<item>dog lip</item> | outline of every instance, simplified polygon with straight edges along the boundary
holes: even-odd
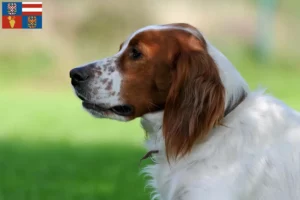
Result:
[[[124,104],[125,105],[120,105],[114,106],[109,109],[110,110],[116,114],[122,116],[130,116],[134,114],[134,107],[132,105]]]
[[[86,101],[86,97],[85,97],[79,92],[77,87],[74,87],[75,93],[77,97],[83,101]]]
[[[82,104],[84,108],[98,111],[107,111],[108,109],[109,108],[105,108],[96,104],[85,101],[83,101]]]
[[[121,116],[129,116],[133,114],[134,112],[134,107],[131,105],[123,104],[125,105],[118,105],[110,107],[106,107],[92,103],[85,101],[82,102],[83,107],[90,110],[94,110],[100,112],[102,112],[109,111]]]
[[[83,101],[85,101],[84,97],[82,97],[82,96],[77,94],[78,98],[82,100]]]

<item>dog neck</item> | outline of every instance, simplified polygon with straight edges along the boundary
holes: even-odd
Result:
[[[164,146],[164,140],[162,131],[163,123],[163,118],[164,112],[160,111],[158,112],[146,114],[141,118],[141,124],[146,134],[146,147],[148,151],[145,155],[141,160],[141,161],[150,157],[154,154],[158,154],[158,153],[162,156],[164,156],[165,149]],[[227,106],[224,113],[224,118],[232,112],[244,101],[247,96],[247,92],[243,90],[236,101],[230,101]]]
[[[141,124],[143,129],[144,129],[146,136],[145,146],[149,152],[142,158],[142,160],[146,159],[152,155],[152,153],[158,153],[162,154],[164,151],[164,140],[162,132],[163,118],[164,112],[162,111],[158,111],[158,112],[146,114],[141,118]]]

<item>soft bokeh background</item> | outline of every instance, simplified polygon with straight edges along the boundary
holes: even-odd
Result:
[[[176,22],[187,22],[199,28],[214,45],[221,49],[239,70],[253,89],[260,86],[269,88],[268,92],[280,98],[293,108],[300,110],[300,51],[299,0],[213,0],[209,1],[171,0],[166,1],[156,0],[134,0],[130,1],[120,0],[107,1],[103,0],[43,0],[43,30],[0,30],[0,37],[0,199],[9,200],[54,200],[83,199],[87,200],[102,199],[149,199],[149,190],[144,188],[144,178],[139,175],[139,159],[146,153],[142,146],[144,134],[137,120],[127,123],[99,120],[93,118],[81,108],[81,102],[73,95],[68,73],[71,68],[87,62],[114,54],[118,49],[121,42],[132,32],[146,25]]]

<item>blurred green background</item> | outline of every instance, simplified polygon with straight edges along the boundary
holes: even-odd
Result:
[[[149,199],[149,190],[144,188],[145,179],[139,173],[139,160],[146,152],[143,148],[144,133],[137,120],[126,123],[95,119],[81,109],[81,102],[75,97],[71,88],[68,72],[72,68],[87,62],[111,55],[117,52],[120,44],[130,33],[146,25],[179,22],[186,22],[198,27],[211,42],[224,52],[254,89],[260,86],[268,88],[268,92],[283,100],[293,108],[300,110],[300,50],[299,1],[295,0],[240,0],[213,0],[209,1],[173,0],[164,1],[154,0],[135,0],[129,1],[121,0],[105,1],[87,0],[83,1],[75,0],[43,0],[43,30],[1,30],[0,63],[0,200],[35,200],[81,199],[90,200],[99,199],[103,200],[110,199]],[[144,161],[143,166],[151,161]]]

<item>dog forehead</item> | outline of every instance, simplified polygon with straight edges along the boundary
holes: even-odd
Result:
[[[157,31],[174,30],[178,30],[183,31],[192,35],[199,39],[202,39],[202,35],[197,29],[192,26],[187,24],[183,24],[179,23],[180,24],[175,24],[157,25],[152,25],[144,27],[131,34],[127,39],[122,45],[122,47],[118,53],[117,54],[117,55],[121,55],[127,48],[131,41],[137,36],[143,33],[149,32],[152,31]]]

